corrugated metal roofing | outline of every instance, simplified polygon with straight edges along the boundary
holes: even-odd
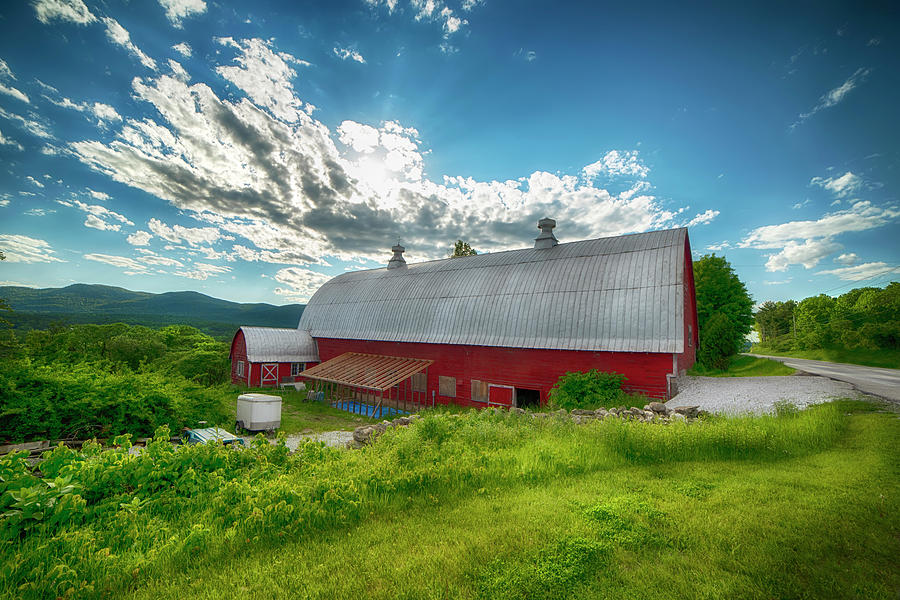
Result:
[[[257,327],[242,326],[240,329],[244,335],[247,351],[248,361],[253,363],[266,362],[319,362],[317,344],[307,331],[296,329]]]
[[[313,337],[595,351],[682,352],[684,343],[684,249],[688,231],[683,228],[560,244],[550,249],[527,249],[409,264],[407,268],[357,271],[340,275],[320,286],[305,308],[298,327]]]

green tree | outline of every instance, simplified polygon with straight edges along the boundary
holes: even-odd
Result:
[[[797,304],[793,299],[785,302],[766,301],[759,308],[755,314],[755,326],[760,336],[760,342],[768,343],[788,334],[793,331],[793,314]]]
[[[709,361],[723,352],[726,358],[737,353],[754,324],[753,303],[745,287],[725,258],[712,254],[703,256],[693,263],[700,341],[698,357],[705,367],[719,368],[703,361],[704,355]],[[716,339],[716,351],[704,352],[704,337],[708,345],[713,338],[709,335],[704,335],[704,331],[716,314],[721,315],[714,324],[722,339]]]
[[[455,257],[472,256],[477,254],[477,251],[470,246],[470,244],[461,240],[457,240],[450,256],[451,258]]]
[[[830,347],[840,336],[836,334],[832,321],[835,316],[835,309],[836,303],[834,298],[824,294],[807,298],[800,302],[795,310],[796,324],[796,344],[799,349],[813,349]]]

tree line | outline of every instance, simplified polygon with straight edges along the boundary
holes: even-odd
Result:
[[[777,351],[829,349],[837,348],[846,349],[895,350],[900,349],[900,283],[892,282],[886,288],[860,287],[835,297],[822,294],[806,298],[802,301],[764,302],[755,313],[755,327],[759,334],[761,344]]]

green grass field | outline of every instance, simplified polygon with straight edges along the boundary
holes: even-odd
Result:
[[[228,403],[230,414],[232,418],[228,428],[233,430],[237,396],[244,393],[261,393],[275,395],[282,397],[281,427],[279,431],[286,434],[319,432],[341,430],[352,430],[361,425],[379,422],[377,420],[347,412],[330,406],[324,403],[306,401],[306,391],[299,392],[293,389],[254,388],[250,389],[233,386],[224,402]]]
[[[900,588],[900,465],[894,457],[900,431],[898,416],[861,403],[836,402],[786,416],[711,418],[695,424],[652,425],[611,421],[576,426],[567,421],[482,413],[428,415],[413,427],[388,431],[375,445],[351,453],[308,444],[291,456],[270,445],[239,452],[221,448],[155,446],[138,458],[107,451],[82,458],[59,450],[49,463],[47,478],[68,472],[88,503],[63,525],[46,522],[12,537],[8,521],[1,540],[0,597],[278,598],[896,598]],[[4,462],[5,481],[18,480]]]
[[[755,344],[750,351],[751,353],[779,356],[786,356],[798,358],[876,367],[900,369],[900,351],[881,349],[877,350],[863,349],[826,349],[778,351],[761,344]]]
[[[696,376],[719,377],[745,377],[768,376],[782,376],[791,375],[797,371],[774,360],[741,355],[731,357],[728,369],[724,371],[716,369],[708,369],[697,363],[688,371],[689,375]]]

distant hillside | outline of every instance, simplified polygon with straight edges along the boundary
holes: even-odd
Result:
[[[122,322],[158,327],[170,324],[183,324],[192,325],[218,337],[228,336],[240,325],[279,327],[296,327],[304,308],[301,304],[277,306],[263,303],[246,304],[226,301],[195,292],[170,292],[159,294],[132,291],[121,288],[101,285],[74,284],[67,287],[38,289],[10,286],[0,286],[0,297],[7,301],[14,312],[1,315],[19,329],[45,328],[53,323],[99,323]]]

